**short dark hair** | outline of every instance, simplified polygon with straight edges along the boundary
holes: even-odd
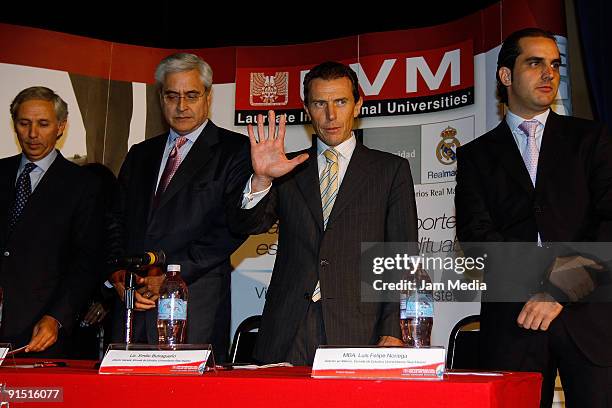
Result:
[[[312,68],[305,76],[303,81],[304,95],[304,102],[307,106],[309,99],[309,84],[315,79],[331,80],[346,77],[350,79],[352,84],[352,93],[354,98],[354,102],[357,102],[360,98],[358,79],[354,70],[345,64],[333,61],[326,61]]]
[[[555,36],[552,32],[541,29],[540,28],[530,27],[513,32],[505,39],[498,55],[496,76],[497,82],[497,92],[501,102],[508,104],[508,94],[506,86],[501,81],[499,74],[499,69],[502,67],[508,67],[512,73],[517,58],[522,52],[519,43],[522,38],[531,37],[541,37],[550,39],[556,42]]]

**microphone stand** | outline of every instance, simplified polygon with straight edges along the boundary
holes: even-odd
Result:
[[[133,318],[134,308],[135,286],[135,273],[142,267],[139,265],[133,265],[128,267],[126,272],[125,279],[125,294],[126,316],[125,336],[125,340],[128,345],[133,343]]]
[[[160,250],[156,252],[152,251],[147,251],[147,257],[135,257],[139,261],[128,261],[128,266],[126,267],[125,282],[125,296],[126,314],[125,337],[126,344],[128,345],[133,343],[133,324],[135,299],[135,292],[136,288],[135,283],[136,279],[135,276],[136,272],[151,266],[162,265],[165,263],[166,257],[164,252]]]

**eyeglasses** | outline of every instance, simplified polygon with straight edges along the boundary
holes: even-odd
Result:
[[[169,92],[162,95],[164,102],[168,104],[178,104],[180,101],[180,99],[184,99],[187,104],[192,104],[197,103],[199,99],[205,95],[201,93],[197,92],[188,92],[184,95],[179,95],[181,94],[173,92]]]

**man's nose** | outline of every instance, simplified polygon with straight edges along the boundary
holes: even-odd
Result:
[[[180,111],[184,111],[187,109],[188,105],[186,101],[186,97],[184,96],[180,96],[177,105],[177,110]]]
[[[553,68],[549,65],[545,65],[542,72],[542,78],[547,80],[551,80],[554,76],[554,72]]]
[[[336,108],[334,104],[332,103],[327,105],[326,114],[327,112],[327,117],[328,121],[332,121],[335,120],[336,116]]]
[[[39,130],[37,125],[33,124],[29,127],[28,136],[31,138],[37,138],[39,135]]]

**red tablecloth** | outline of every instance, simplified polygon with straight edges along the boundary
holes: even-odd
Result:
[[[541,376],[533,373],[510,373],[496,377],[474,376],[449,376],[441,381],[401,381],[314,379],[310,378],[310,369],[303,367],[262,369],[254,371],[234,370],[210,372],[198,377],[99,375],[90,361],[67,361],[68,368],[40,368],[20,369],[0,367],[0,382],[8,387],[63,387],[63,404],[47,403],[19,403],[15,407],[110,407],[114,408],[125,407],[224,407],[239,406],[245,408],[268,407],[369,407],[401,408],[406,407],[467,407],[471,408],[490,407],[526,408],[539,406]],[[28,362],[18,360],[18,364]]]

